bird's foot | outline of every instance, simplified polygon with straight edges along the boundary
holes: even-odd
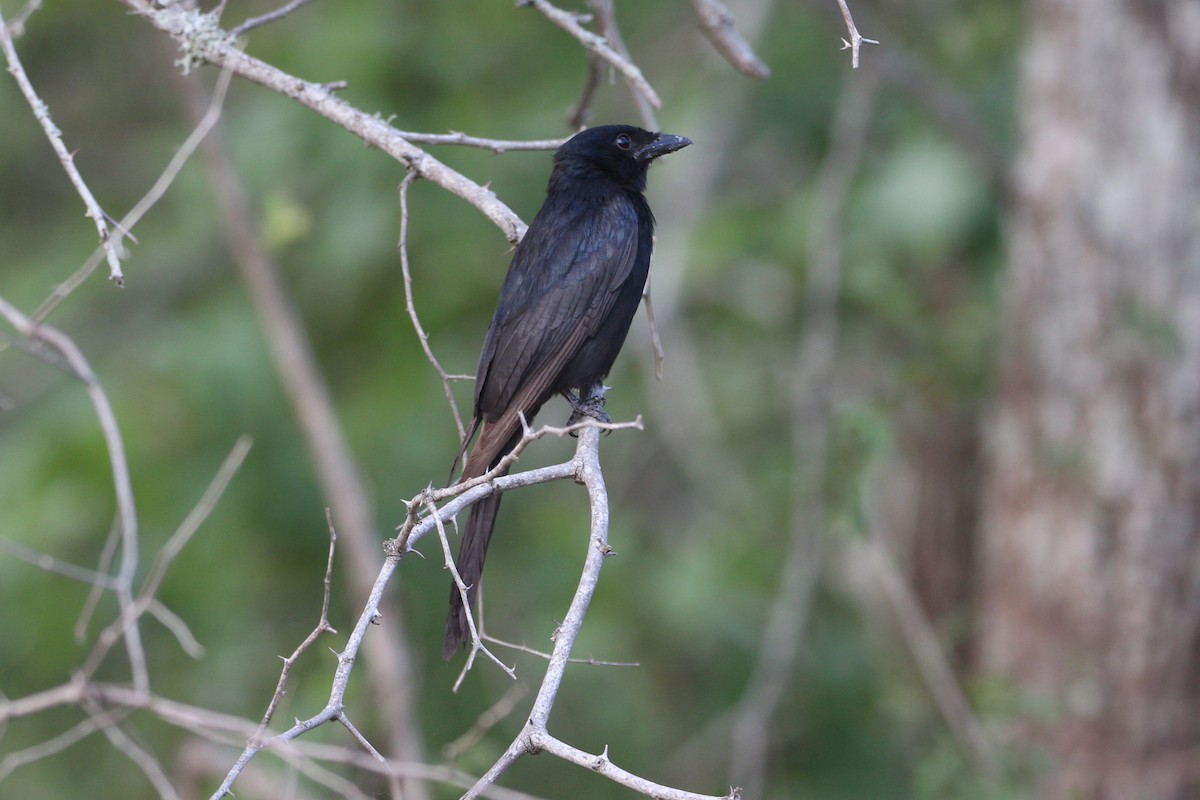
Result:
[[[572,407],[572,413],[567,422],[568,427],[576,424],[585,419],[592,419],[604,424],[612,424],[612,419],[604,410],[605,401],[604,394],[610,387],[599,385],[591,389],[586,396],[578,397],[569,392],[562,393]]]

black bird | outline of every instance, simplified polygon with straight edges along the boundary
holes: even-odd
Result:
[[[485,339],[476,378],[473,420],[459,457],[477,431],[479,435],[464,464],[460,481],[484,474],[515,447],[522,434],[520,414],[528,423],[553,394],[563,394],[578,412],[581,402],[597,395],[625,339],[643,293],[651,258],[654,218],[643,194],[648,168],[654,159],[692,144],[688,138],[623,125],[593,127],[574,136],[556,151],[545,201],[516,249],[501,288],[498,304]],[[498,492],[477,502],[471,510],[459,550],[457,569],[468,590],[468,606],[464,607],[457,587],[452,585],[443,656],[448,659],[470,638],[468,624],[501,497]]]

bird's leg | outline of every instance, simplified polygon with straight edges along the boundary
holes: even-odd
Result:
[[[585,418],[590,418],[606,424],[612,424],[612,419],[604,410],[604,393],[612,388],[599,383],[587,388],[579,397],[568,391],[561,392],[570,404],[573,410],[568,422],[568,426],[576,424]]]

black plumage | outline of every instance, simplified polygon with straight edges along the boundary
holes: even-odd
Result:
[[[478,438],[467,456],[460,481],[482,475],[514,448],[521,435],[520,414],[530,423],[542,405],[556,393],[586,398],[597,392],[621,348],[638,307],[647,278],[653,241],[654,218],[643,195],[648,168],[655,158],[691,144],[685,137],[649,132],[633,126],[613,125],[592,128],[575,135],[556,151],[546,199],[515,252],[502,285],[497,307],[485,340],[476,377],[473,421],[463,450],[477,431]],[[456,563],[461,578],[469,588],[466,607],[452,584],[444,650],[447,659],[470,638],[467,617],[472,607],[501,497],[498,492],[477,502],[470,511]]]

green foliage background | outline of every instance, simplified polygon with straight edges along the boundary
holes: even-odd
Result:
[[[749,677],[788,532],[794,469],[788,380],[801,326],[814,186],[840,93],[854,81],[834,2],[775,2],[757,49],[774,71],[766,84],[736,75],[698,34],[690,4],[679,0],[617,2],[618,19],[634,57],[664,100],[660,126],[696,141],[651,174],[650,200],[664,226],[657,281],[676,287],[663,335],[670,374],[679,346],[698,354],[697,370],[658,385],[641,317],[614,374],[608,409],[618,420],[644,414],[647,431],[610,434],[602,444],[613,504],[612,542],[619,554],[607,567],[577,653],[642,663],[639,668],[573,668],[551,722],[559,736],[661,782],[716,794],[728,787],[727,724]],[[838,391],[827,480],[830,559],[806,627],[802,656],[773,728],[770,798],[971,798],[985,796],[942,726],[900,641],[839,579],[837,537],[860,535],[867,476],[904,458],[903,442],[926,435],[948,417],[974,419],[989,397],[997,307],[1000,202],[994,185],[913,93],[883,74],[864,156],[846,211]],[[120,292],[97,273],[50,318],[83,346],[114,403],[129,453],[146,555],[153,553],[188,512],[239,435],[254,437],[250,459],[168,578],[161,595],[207,649],[194,661],[159,627],[145,626],[156,693],[254,719],[270,697],[280,662],[316,623],[327,544],[322,498],[245,290],[231,262],[199,159],[139,226]],[[403,498],[444,479],[458,443],[441,391],[405,315],[397,251],[399,165],[287,99],[235,81],[222,128],[324,370],[349,439],[374,495],[381,532],[403,519]],[[581,47],[535,12],[500,0],[323,0],[252,34],[249,52],[307,80],[349,82],[339,96],[406,129],[512,138],[560,136],[587,63]],[[169,41],[115,2],[47,0],[17,47],[101,204],[117,218],[147,189],[189,130]],[[0,536],[69,561],[93,565],[112,521],[114,501],[104,444],[80,384],[9,346],[0,357]],[[0,296],[30,311],[95,247],[95,233],[13,81],[0,79]],[[905,52],[963,96],[985,132],[1009,147],[1020,8],[1008,2],[854,3],[861,30],[885,44],[864,50],[866,71],[883,62],[882,50]],[[420,315],[446,368],[471,373],[507,260],[507,242],[478,212],[433,185],[413,186],[410,249]],[[555,484],[508,498],[489,562],[489,629],[510,639],[544,645],[576,582],[584,545],[584,499],[575,487]],[[66,680],[84,651],[70,637],[87,588],[0,554],[0,693],[16,698]],[[431,759],[507,689],[508,680],[485,663],[452,695],[456,667],[439,659],[447,578],[432,540],[400,568],[389,602],[394,614],[402,604],[418,666],[421,721]],[[90,798],[151,797],[142,775],[96,734],[61,755],[14,771],[0,786],[2,797],[76,797],[84,773]],[[527,221],[541,203],[548,153],[493,154],[448,146],[435,155],[495,191]],[[608,798],[630,794],[584,771],[542,758],[521,764],[504,783],[546,797]],[[298,666],[281,719],[311,714],[325,702],[334,659],[319,646]],[[44,740],[72,725],[79,712],[63,710],[12,723],[0,733],[0,754]],[[715,187],[690,227],[670,229],[686,173],[716,169]],[[458,764],[480,772],[503,750],[525,713],[522,706]],[[132,725],[167,766],[186,735],[141,716]],[[620,81],[601,87],[595,122],[637,120]],[[353,714],[372,730],[372,700],[360,679],[351,690]],[[522,464],[547,463],[569,452],[570,443],[544,442]],[[345,634],[356,613],[335,593],[332,621]],[[230,1],[227,26],[271,5]],[[515,655],[522,681],[537,681],[539,661]],[[693,424],[698,406],[706,429],[671,438],[672,424]],[[708,146],[714,125],[729,131],[719,151]],[[550,405],[541,421],[562,422],[564,407]],[[213,68],[185,79],[213,84]]]

